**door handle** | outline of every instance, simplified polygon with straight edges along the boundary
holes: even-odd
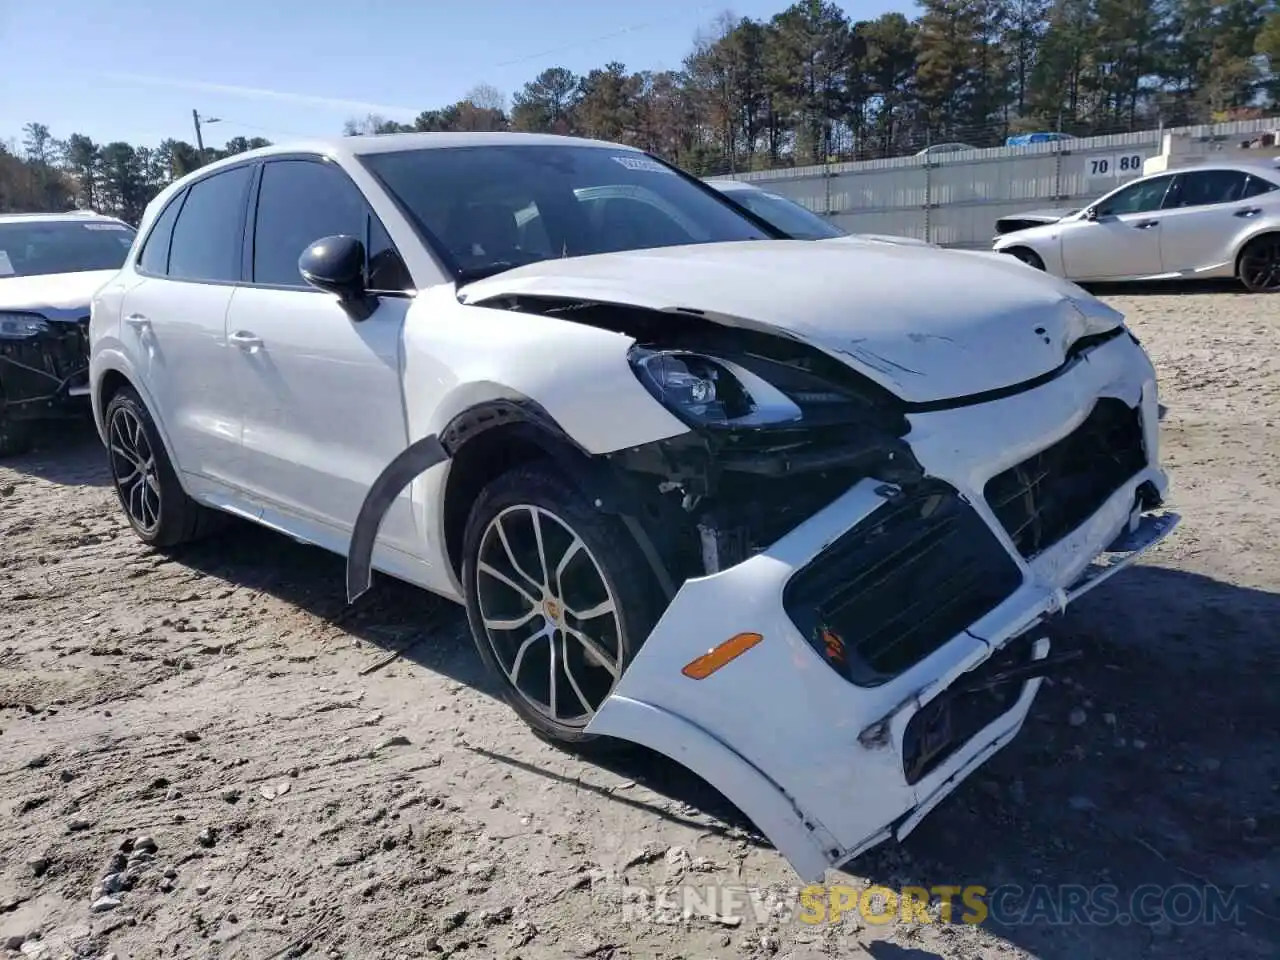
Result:
[[[1157,220],[1144,220],[1133,224],[1134,228],[1139,229],[1149,229],[1158,225],[1159,221]]]
[[[149,329],[151,325],[150,319],[140,314],[133,314],[125,318],[125,322],[130,326],[137,330],[142,331]]]
[[[262,339],[250,332],[246,331],[237,331],[229,336],[228,341],[241,349],[250,350],[257,349],[263,345]]]
[[[1235,211],[1233,215],[1237,217],[1246,218],[1256,216],[1262,212],[1261,208],[1248,208]]]

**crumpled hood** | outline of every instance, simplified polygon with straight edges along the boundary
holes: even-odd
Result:
[[[1071,344],[1084,335],[1108,331],[1123,323],[1123,316],[1070,283],[1031,268],[1008,257],[980,256],[928,246],[863,243],[819,243],[785,240],[696,245],[542,261],[463,286],[459,298],[473,304],[505,295],[561,297],[626,304],[668,312],[696,312],[719,323],[792,336],[823,350],[910,402],[929,402],[967,396],[1016,385],[1061,367]]]
[[[31,276],[0,278],[0,310],[53,311],[80,311],[80,315],[87,315],[92,296],[118,272],[107,270]],[[55,315],[49,319],[64,319]]]

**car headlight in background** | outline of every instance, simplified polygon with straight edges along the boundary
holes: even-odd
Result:
[[[35,314],[0,312],[0,339],[22,339],[39,335],[48,332],[50,328],[48,322],[42,317]]]

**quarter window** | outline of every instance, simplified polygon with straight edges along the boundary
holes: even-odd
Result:
[[[247,191],[252,175],[252,168],[246,165],[215,174],[192,185],[174,226],[167,274],[173,279],[204,281],[235,282],[241,280],[242,224]]]
[[[165,275],[168,270],[170,247],[176,220],[183,204],[184,193],[180,193],[169,202],[157,218],[153,227],[146,241],[139,259],[139,267],[143,272],[160,276]]]
[[[1242,199],[1246,199],[1273,191],[1277,189],[1277,185],[1256,175],[1250,174],[1243,195]]]

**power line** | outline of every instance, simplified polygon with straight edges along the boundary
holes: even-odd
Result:
[[[551,49],[495,64],[483,69],[497,69],[547,57],[582,46],[598,43],[621,36],[686,19],[690,14],[686,12],[680,15],[628,26],[597,37],[576,41]],[[709,11],[721,9],[722,5],[712,4],[695,8],[691,13],[700,15]]]

